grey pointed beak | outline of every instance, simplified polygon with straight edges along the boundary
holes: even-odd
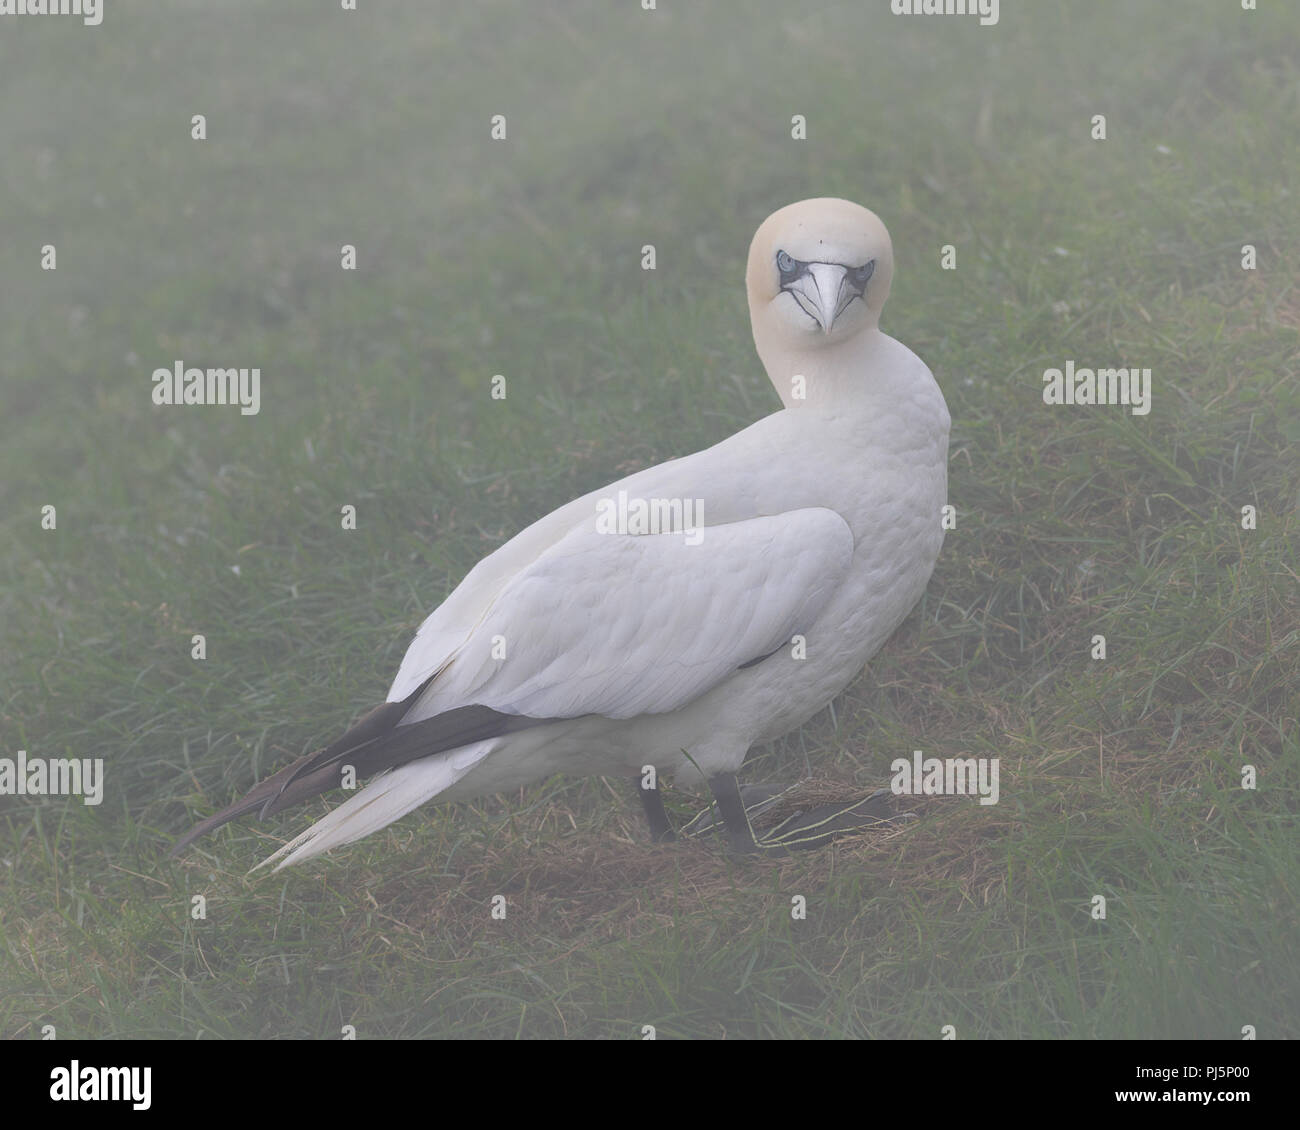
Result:
[[[787,288],[801,308],[818,322],[824,333],[829,333],[836,319],[861,291],[852,286],[847,277],[848,272],[846,266],[830,263],[811,263],[804,274],[792,283]]]

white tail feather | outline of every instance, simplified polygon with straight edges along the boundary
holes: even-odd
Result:
[[[278,860],[275,871],[304,861],[340,845],[360,839],[395,821],[454,784],[499,744],[500,738],[492,738],[427,758],[407,763],[382,774],[252,869],[256,870]]]

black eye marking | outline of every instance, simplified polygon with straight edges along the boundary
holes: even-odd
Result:
[[[783,290],[806,273],[811,263],[795,259],[783,249],[777,251],[775,259],[780,276],[780,282]],[[875,270],[876,260],[872,259],[861,266],[854,268],[846,268],[846,279],[852,286],[860,291],[865,289]]]
[[[842,263],[824,260],[802,261],[796,259],[780,248],[776,253],[775,260],[780,276],[780,292],[791,294],[799,308],[815,323],[821,324],[826,307],[833,304],[832,322],[857,299],[865,302],[866,288],[875,271],[876,260],[872,259],[860,266],[852,267]],[[834,267],[842,271],[841,275],[813,273],[818,266]],[[839,279],[837,296],[823,293],[823,286],[834,285],[835,277]]]

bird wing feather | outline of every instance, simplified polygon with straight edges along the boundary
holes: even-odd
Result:
[[[569,718],[592,713],[617,719],[676,710],[708,690],[739,667],[778,648],[811,625],[843,579],[853,554],[853,536],[843,518],[827,508],[806,508],[698,529],[698,540],[684,532],[637,535],[602,533],[588,522],[572,530],[508,580],[461,645],[448,656],[430,656],[417,636],[401,666],[439,672],[413,702],[402,722],[411,723],[471,704],[533,718]]]

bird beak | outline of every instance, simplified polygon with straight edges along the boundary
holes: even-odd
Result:
[[[792,283],[787,288],[801,308],[818,322],[824,333],[829,333],[836,319],[855,297],[859,296],[861,292],[849,283],[845,266],[832,263],[811,263],[804,274]]]

